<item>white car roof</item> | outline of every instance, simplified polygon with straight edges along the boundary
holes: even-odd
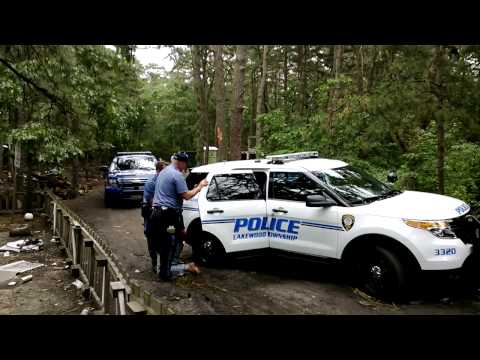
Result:
[[[279,170],[289,168],[301,168],[310,171],[321,171],[345,166],[349,164],[339,160],[316,158],[313,159],[305,159],[285,162],[284,164],[269,164],[267,159],[253,160],[227,161],[200,166],[192,169],[192,172],[198,173],[196,172],[208,173],[214,171],[220,171],[224,170],[226,171],[236,169],[272,169]]]

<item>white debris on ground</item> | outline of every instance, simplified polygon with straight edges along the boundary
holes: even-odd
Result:
[[[15,241],[9,242],[5,245],[1,247],[0,246],[0,251],[5,251],[10,252],[10,251],[18,253],[21,252],[34,251],[38,251],[42,249],[44,244],[42,239],[30,240],[32,239],[23,239]]]
[[[0,271],[2,271],[13,272],[15,275],[30,271],[36,268],[44,266],[44,264],[38,263],[34,263],[23,260],[14,262],[1,266],[0,267]]]
[[[25,213],[24,218],[24,220],[29,221],[33,220],[34,217],[32,213]]]
[[[84,284],[83,283],[81,280],[78,279],[76,280],[73,282],[72,281],[72,285],[74,285],[77,289],[81,289]]]

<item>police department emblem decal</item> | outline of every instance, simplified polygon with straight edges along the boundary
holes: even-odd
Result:
[[[348,214],[342,216],[342,224],[346,231],[348,231],[353,227],[355,220],[354,216],[352,215],[348,215]]]

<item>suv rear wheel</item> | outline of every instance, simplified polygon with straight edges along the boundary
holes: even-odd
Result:
[[[377,245],[367,251],[363,252],[351,265],[352,274],[356,281],[356,285],[370,295],[383,300],[390,301],[402,301],[406,299],[408,292],[407,269],[406,271],[405,263],[398,254],[388,248]]]
[[[104,196],[104,203],[106,208],[113,208],[114,206],[114,199],[107,193],[105,193]]]
[[[218,239],[211,235],[203,231],[196,234],[192,242],[193,257],[195,261],[199,262],[201,264],[209,266],[220,266],[224,264],[226,260],[226,253],[222,245]]]

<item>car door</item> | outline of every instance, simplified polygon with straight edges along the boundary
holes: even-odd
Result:
[[[212,234],[220,240],[227,252],[232,252],[265,248],[269,245],[268,232],[262,229],[262,225],[266,220],[266,195],[261,189],[252,170],[230,170],[230,171],[212,172],[206,177],[209,182],[208,187],[202,189],[198,201],[203,230]]]
[[[280,170],[270,171],[269,186],[267,204],[267,214],[270,220],[270,247],[276,249],[303,254],[327,257],[336,257],[339,231],[342,231],[337,206],[323,207],[306,207],[306,196],[324,194],[323,187],[305,173],[294,170]]]

